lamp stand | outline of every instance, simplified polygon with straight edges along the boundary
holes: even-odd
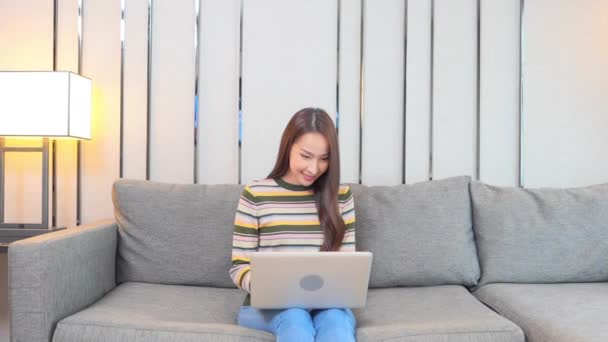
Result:
[[[49,208],[48,210],[49,189],[48,185],[49,181],[49,138],[43,138],[43,142],[42,147],[6,147],[4,138],[0,138],[0,249],[5,248],[11,242],[24,238],[39,235],[64,228],[49,227]],[[5,156],[5,152],[27,152],[42,153],[42,196],[41,200],[42,208],[42,212],[41,223],[9,223],[5,222],[4,214],[5,204],[5,167],[6,169]],[[55,196],[53,196],[53,209],[56,205]]]

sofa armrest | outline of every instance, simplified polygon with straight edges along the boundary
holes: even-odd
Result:
[[[112,221],[103,221],[98,223],[71,228],[29,238],[11,243],[8,249],[9,304],[11,336],[11,342],[50,342],[57,323],[62,319],[82,309],[98,300],[117,285],[115,279],[117,243],[117,225]]]

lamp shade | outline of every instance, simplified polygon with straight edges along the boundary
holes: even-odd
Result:
[[[0,136],[64,137],[91,139],[91,80],[77,74],[66,71],[10,71],[8,72],[0,72]]]

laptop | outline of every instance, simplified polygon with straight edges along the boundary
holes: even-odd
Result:
[[[251,306],[256,308],[267,309],[298,308],[314,309],[337,308],[360,308],[365,307],[372,260],[372,252],[257,252],[251,254]]]

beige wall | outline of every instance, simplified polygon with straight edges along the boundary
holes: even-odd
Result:
[[[272,166],[283,127],[294,111],[305,106],[323,106],[339,122],[343,181],[379,185],[409,183],[457,175],[467,174],[496,185],[517,186],[520,180],[520,73],[520,0],[483,1],[469,0],[318,0],[248,0],[152,1],[151,36],[148,35],[148,0],[83,0],[81,73],[93,80],[93,140],[81,143],[81,215],[83,224],[112,216],[111,183],[121,175],[121,147],[123,177],[183,183],[234,183],[264,177]],[[608,163],[601,154],[608,146],[607,123],[608,58],[606,0],[580,0],[576,6],[565,0],[527,0],[524,8],[522,177],[525,186],[570,186],[608,181]],[[53,2],[38,0],[0,0],[0,70],[51,70],[53,39],[57,39],[57,69],[78,71],[78,0],[59,0],[57,37],[53,37]],[[40,181],[35,157],[13,156],[7,161],[7,217],[25,220],[37,219],[41,208],[31,204],[38,201]],[[58,223],[67,226],[76,224],[76,142],[62,141],[58,143]],[[239,149],[239,95],[242,95],[243,139]],[[194,109],[199,111],[198,131],[194,127]],[[195,85],[200,99],[195,109]],[[120,21],[124,4],[125,21]]]

